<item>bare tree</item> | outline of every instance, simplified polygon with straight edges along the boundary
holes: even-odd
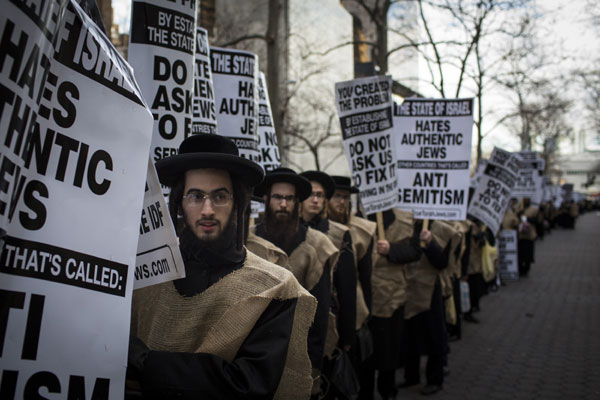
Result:
[[[457,97],[468,95],[475,97],[476,111],[474,118],[477,137],[477,162],[482,158],[482,142],[486,135],[483,129],[484,118],[487,114],[485,102],[486,96],[494,90],[495,83],[493,78],[501,69],[506,55],[495,45],[527,33],[526,28],[532,18],[527,12],[531,0],[480,0],[476,1],[454,0],[415,0],[409,3],[416,4],[422,32],[416,32],[406,29],[407,21],[403,21],[404,16],[401,9],[393,15],[397,21],[391,31],[403,41],[401,45],[388,50],[388,57],[397,52],[402,52],[408,57],[418,54],[424,62],[427,73],[414,78],[420,85],[431,88],[442,97],[452,96]]]
[[[315,165],[315,169],[319,171],[325,170],[339,158],[344,155],[343,148],[338,144],[341,135],[340,130],[335,128],[338,124],[338,118],[337,113],[333,112],[329,109],[324,108],[317,102],[312,105],[313,114],[323,114],[327,119],[327,124],[324,128],[321,124],[315,122],[319,119],[296,118],[288,119],[288,125],[286,131],[289,136],[286,146],[286,150],[292,153],[300,154],[309,153],[312,155]],[[302,170],[308,169],[306,165],[299,165],[292,162],[295,168]],[[325,160],[325,153],[327,156]]]
[[[578,78],[581,85],[581,91],[584,95],[585,130],[592,136],[594,142],[600,145],[600,69],[594,68],[596,69],[584,70],[576,70],[574,75]]]

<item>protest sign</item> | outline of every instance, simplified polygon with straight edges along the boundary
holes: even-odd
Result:
[[[140,221],[135,273],[134,289],[137,289],[164,282],[185,277],[185,270],[173,224],[164,198],[153,162],[149,157],[144,198]]]
[[[194,85],[194,54],[196,37],[195,33],[195,1],[187,0],[176,2],[165,0],[143,1],[133,0],[131,11],[131,28],[128,52],[129,62],[134,69],[136,78],[152,112],[154,123],[150,154],[155,162],[159,160],[176,154],[179,146],[183,139],[191,134],[192,118],[192,104]],[[165,194],[169,192],[165,189]]]
[[[552,188],[553,203],[556,209],[560,208],[560,207],[565,199],[563,197],[563,193],[562,189],[560,185],[553,185]]]
[[[519,172],[517,176],[517,180],[511,196],[519,199],[528,197],[533,205],[538,205],[541,203],[543,194],[543,174],[545,161],[535,152],[531,151],[522,151],[513,154],[519,157]]]
[[[104,34],[73,0],[51,0],[33,5],[18,1],[4,2],[0,20],[2,111],[0,115],[0,202],[1,226],[5,234],[0,256],[0,397],[8,399],[18,398],[113,399],[123,398],[128,345],[133,274],[148,155],[151,139],[152,117],[133,78],[133,72]]]
[[[212,76],[215,93],[215,100],[217,115],[218,134],[227,137],[235,142],[240,152],[241,156],[257,163],[259,158],[257,120],[258,114],[258,57],[253,53],[246,51],[211,47],[210,51]]]
[[[519,159],[514,154],[495,147],[488,161],[488,163],[478,185],[473,194],[468,210],[468,214],[478,219],[486,225],[495,234],[498,230],[511,197],[511,193],[516,181],[519,167]]]
[[[259,218],[260,214],[264,212],[265,210],[265,203],[261,201],[253,200],[251,202],[251,208],[250,217],[251,219],[255,219]]]
[[[499,272],[501,279],[506,281],[511,280],[517,280],[519,276],[518,269],[518,258],[517,249],[518,243],[516,230],[500,230],[498,237],[499,258],[498,262]]]
[[[214,92],[210,63],[210,51],[208,42],[207,31],[200,27],[196,27],[196,34],[195,64],[194,75],[194,95],[192,107],[192,133],[195,134],[201,133],[212,134],[217,134],[217,126],[215,105]]]
[[[469,184],[473,114],[473,99],[407,99],[401,104],[394,103],[394,125],[398,183],[398,208],[414,213],[415,218],[422,219],[462,220],[466,218]]]
[[[394,141],[393,139],[391,97],[391,76],[376,76],[335,83],[336,99],[345,151],[350,167],[352,177],[355,184],[360,190],[359,196],[367,214],[384,211],[395,207],[397,199],[397,188]]]
[[[271,171],[281,166],[280,156],[277,138],[273,122],[272,112],[264,73],[260,72],[258,84],[259,83],[258,95],[259,100],[258,117],[258,143],[259,153],[258,162],[266,172]]]
[[[470,183],[470,188],[475,189],[478,185],[487,165],[487,160],[483,159],[481,159],[478,164],[476,169],[475,172],[471,178]]]

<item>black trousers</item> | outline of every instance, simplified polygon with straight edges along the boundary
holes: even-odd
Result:
[[[481,273],[474,274],[468,274],[469,293],[471,308],[479,308],[479,301],[484,294],[486,290],[486,286],[485,282]]]
[[[461,313],[462,315],[461,308],[460,281],[460,280],[453,276],[452,281],[452,288],[454,300],[454,305],[456,317],[456,324],[454,325],[447,324],[447,333],[459,339],[461,338],[462,331]]]
[[[431,302],[431,309],[421,313],[413,317],[406,321],[406,340],[405,381],[415,383],[420,382],[420,358],[421,354],[427,354],[426,379],[428,385],[442,385],[444,376],[443,371],[444,359],[447,352],[447,334],[445,328],[445,318],[441,288],[438,280],[435,286]]]
[[[404,307],[400,306],[390,318],[383,318],[373,317],[369,322],[369,326],[373,337],[374,353],[368,360],[360,366],[359,371],[360,392],[358,400],[372,400],[375,389],[375,373],[377,370],[377,390],[383,399],[394,397],[397,391],[395,383],[395,371],[402,363],[402,338],[404,327]]]

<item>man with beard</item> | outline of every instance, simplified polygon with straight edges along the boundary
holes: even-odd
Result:
[[[182,142],[177,155],[159,161],[156,166],[161,183],[170,187],[169,210],[173,219],[182,216],[184,222],[180,238],[180,246],[186,270],[185,278],[136,290],[133,296],[130,346],[128,364],[128,377],[139,381],[144,398],[209,398],[213,399],[260,398],[306,399],[312,387],[311,367],[307,352],[307,334],[316,307],[315,300],[298,283],[290,272],[258,257],[243,247],[245,214],[250,198],[250,188],[262,181],[263,173],[261,166],[239,157],[237,148],[233,142],[221,136],[197,134],[189,137]]]
[[[312,188],[310,182],[289,168],[279,168],[267,173],[264,182],[257,188],[256,194],[265,196],[265,211],[264,222],[256,225],[255,230],[256,235],[268,240],[281,249],[289,256],[289,268],[300,283],[307,290],[317,299],[318,303],[313,325],[309,331],[308,340],[308,354],[312,363],[315,382],[312,394],[318,394],[319,377],[322,366],[322,361],[328,326],[331,286],[331,280],[330,271],[336,260],[338,251],[328,238],[320,232],[299,223],[299,204],[310,195]]]
[[[248,228],[248,232],[245,245],[248,250],[262,258],[287,269],[289,269],[289,263],[287,254],[272,243],[263,238],[256,235],[253,230],[249,229],[251,224],[250,219],[251,210],[250,211],[250,206],[247,211],[246,220],[246,225]],[[264,199],[253,196],[253,201],[262,203]]]

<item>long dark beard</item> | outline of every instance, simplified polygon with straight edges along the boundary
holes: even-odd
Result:
[[[266,208],[264,222],[266,236],[265,238],[277,246],[284,250],[290,247],[291,244],[297,229],[299,218],[299,212],[297,204],[293,209],[292,213],[288,214],[287,218],[278,218],[273,210],[268,205]]]

